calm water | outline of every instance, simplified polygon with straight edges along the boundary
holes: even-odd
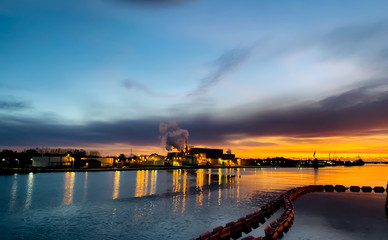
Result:
[[[215,227],[238,218],[252,212],[270,199],[293,187],[314,184],[329,184],[386,186],[388,178],[388,165],[368,165],[363,167],[339,167],[319,169],[276,168],[260,169],[223,169],[135,171],[60,173],[42,173],[22,175],[0,176],[0,239],[125,239],[189,239]],[[388,224],[384,209],[386,194],[315,193],[303,197],[296,202],[295,224],[284,239],[323,239],[334,236],[347,236],[351,233],[352,239],[365,239],[365,232],[375,232],[380,239],[388,239],[386,231]],[[354,214],[365,219],[353,227],[349,219],[354,218]],[[261,227],[250,234],[258,236],[264,234]],[[237,178],[226,178],[227,174],[235,174]],[[363,225],[361,233],[353,230]],[[333,207],[344,205],[348,208],[336,207],[334,212]],[[360,212],[359,208],[372,209]],[[336,222],[330,219],[336,215]]]

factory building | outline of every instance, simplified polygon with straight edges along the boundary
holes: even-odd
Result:
[[[232,166],[237,164],[234,154],[224,154],[222,149],[200,148],[186,146],[181,152],[168,152],[167,158],[175,163],[176,166],[180,162],[188,162],[188,157],[193,163],[195,160],[192,160],[194,156],[196,158],[197,165],[204,165],[227,166]]]
[[[52,167],[50,168],[63,167],[71,167],[74,162],[74,158],[69,155],[65,156],[34,156],[32,159],[32,167],[41,168],[47,168]]]

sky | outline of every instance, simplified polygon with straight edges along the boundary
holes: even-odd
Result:
[[[188,144],[193,146],[229,149],[239,157],[269,157],[312,158],[313,152],[320,158],[351,159],[360,157],[367,160],[388,160],[388,4],[384,1],[338,1],[194,0],[33,0],[0,0],[0,148],[22,149],[32,147],[69,147],[99,150],[103,155],[133,152],[139,154],[161,153],[166,154],[164,126],[169,126],[173,136],[188,136]]]

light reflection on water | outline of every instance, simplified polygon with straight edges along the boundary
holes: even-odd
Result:
[[[12,182],[11,192],[9,206],[9,211],[12,211],[14,207],[16,202],[17,192],[17,180],[18,174],[14,174],[14,178]]]
[[[65,185],[63,201],[63,205],[68,205],[72,204],[73,200],[74,187],[74,183],[75,173],[73,172],[66,172],[65,175]]]
[[[155,194],[156,190],[157,182],[157,170],[152,170],[151,173],[151,179],[150,194],[151,195]]]
[[[85,201],[87,197],[87,193],[88,177],[88,172],[85,172],[84,181],[83,196],[83,200]]]
[[[28,238],[52,238],[67,239],[72,237],[87,239],[100,238],[123,239],[148,239],[157,238],[188,239],[219,225],[223,225],[257,209],[261,205],[280,193],[293,187],[314,184],[334,184],[368,186],[385,186],[388,179],[388,166],[368,165],[363,167],[335,167],[316,170],[297,168],[235,169],[231,168],[187,170],[152,170],[76,173],[72,172],[60,173],[43,173],[23,175],[0,176],[0,217],[0,234],[3,239]],[[236,175],[232,179],[225,175]],[[57,235],[60,230],[65,235]],[[44,234],[38,229],[44,229]]]
[[[202,206],[203,204],[203,193],[202,188],[204,184],[204,169],[199,169],[198,171],[197,169],[196,185],[196,189],[198,192],[198,194],[196,196],[196,202],[197,206]]]
[[[153,170],[149,171],[150,170],[140,170],[136,171],[136,184],[135,188],[136,188],[134,196],[137,197],[141,197],[155,194],[157,186],[157,170]],[[175,183],[175,179],[176,175],[174,172],[174,180],[173,180]],[[149,184],[148,184],[150,180],[150,186],[148,186]]]
[[[113,200],[118,198],[119,194],[120,182],[120,171],[115,171],[114,181],[113,190],[113,194],[112,198]]]
[[[31,173],[29,174],[28,175],[27,190],[26,194],[25,207],[23,208],[28,209],[29,209],[32,203],[33,186],[34,184],[34,175],[35,174]]]
[[[148,181],[148,176],[149,175],[145,176],[145,170],[140,170],[138,171],[137,171],[136,188],[135,198],[136,197],[141,197],[147,194],[143,191],[147,188],[146,182],[149,182],[144,180],[146,176]]]

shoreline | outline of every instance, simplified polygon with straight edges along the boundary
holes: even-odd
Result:
[[[113,167],[109,168],[97,168],[73,169],[69,168],[61,169],[44,168],[36,169],[15,169],[17,168],[9,169],[0,169],[0,175],[11,175],[16,173],[19,174],[37,173],[60,172],[95,172],[118,171],[127,171],[150,170],[175,170],[182,169],[186,170],[205,169],[233,168],[270,168],[273,166],[202,166],[179,166],[175,167],[173,166],[163,167],[152,166],[148,167],[141,167],[121,168],[117,168]]]
[[[61,169],[49,168],[25,169],[14,168],[6,169],[0,169],[0,175],[26,174],[33,173],[39,173],[62,172],[95,172],[118,171],[128,171],[149,170],[174,170],[181,169],[185,170],[206,169],[217,169],[221,168],[224,169],[228,168],[232,168],[236,169],[240,168],[314,168],[311,166],[306,166],[298,167],[288,166],[290,167],[284,166],[175,166],[177,167],[171,166],[166,167],[164,166],[150,166],[146,167],[142,167],[120,168],[115,167],[107,168],[91,168],[79,169],[65,168]],[[379,163],[385,165],[388,163]],[[318,168],[324,168],[323,166]],[[348,167],[353,167],[351,166],[345,166]]]

